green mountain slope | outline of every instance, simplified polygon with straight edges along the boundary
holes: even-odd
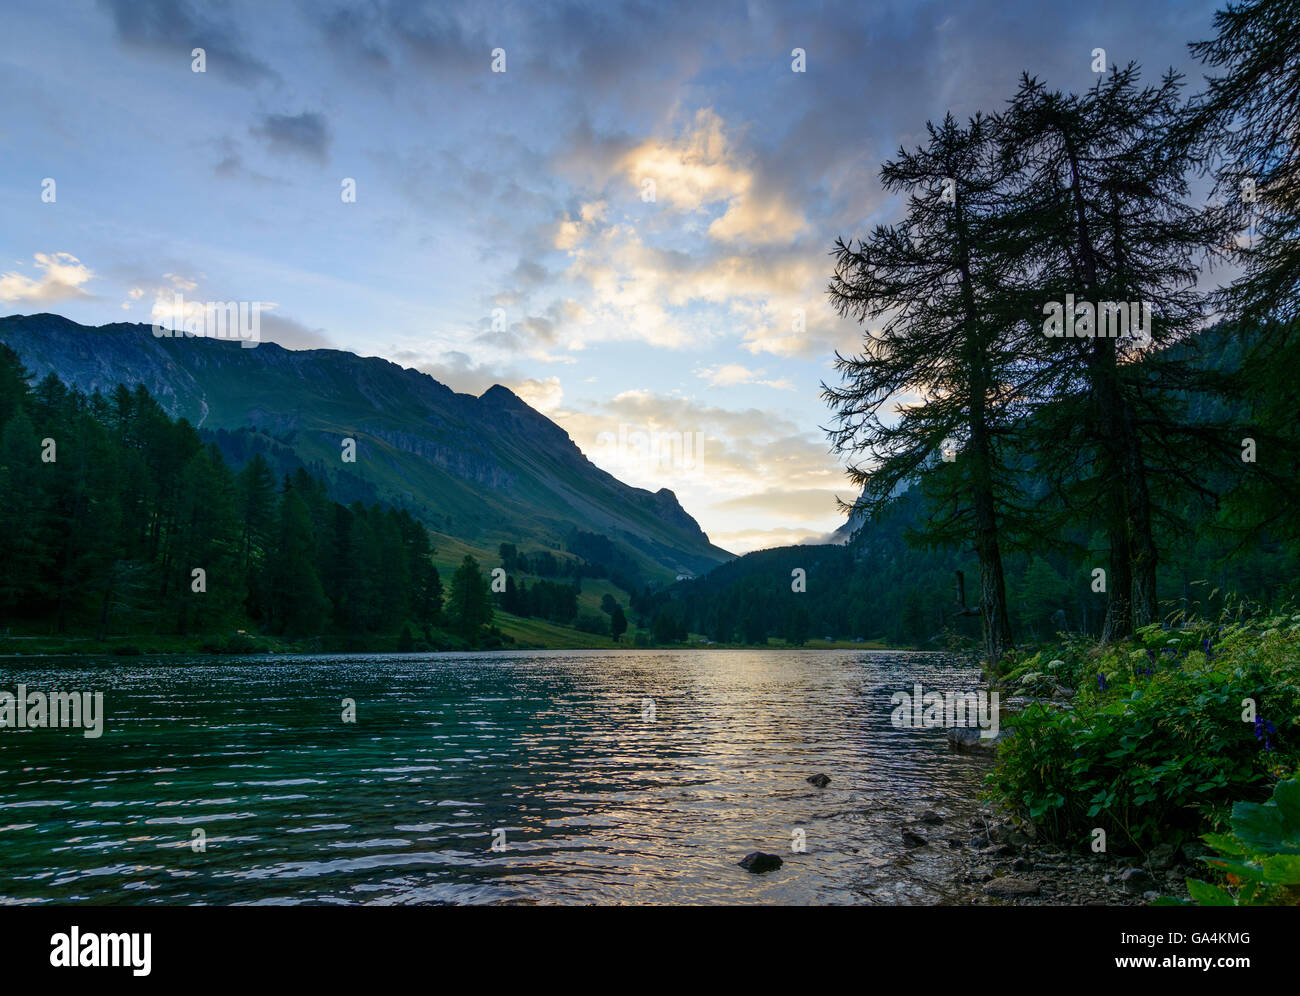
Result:
[[[259,431],[332,480],[360,482],[364,490],[408,509],[448,542],[439,545],[494,553],[499,542],[563,551],[575,528],[607,536],[647,580],[667,580],[684,569],[698,574],[732,557],[710,541],[669,489],[652,492],[627,486],[591,463],[563,430],[502,386],[494,386],[478,398],[457,393],[427,375],[384,360],[336,350],[289,351],[271,342],[244,349],[236,341],[155,337],[147,324],[121,324],[87,327],[53,314],[0,317],[0,340],[11,346],[38,380],[50,372],[85,392],[143,384],[171,415],[185,417],[202,430]],[[342,462],[342,442],[356,439],[356,463]]]

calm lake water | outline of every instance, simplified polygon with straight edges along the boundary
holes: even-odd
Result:
[[[946,836],[965,836],[986,762],[947,751],[943,730],[900,730],[890,726],[890,694],[921,681],[927,689],[974,688],[978,672],[935,655],[887,652],[712,651],[707,650],[329,656],[92,663],[51,660],[0,663],[0,690],[103,691],[107,722],[100,740],[70,729],[0,730],[0,903],[184,904],[641,903],[927,903],[964,901]],[[944,826],[916,828],[935,845],[908,852],[900,828],[929,808],[948,817]],[[751,875],[735,863],[753,849],[778,853],[786,865],[774,873]],[[356,723],[341,721],[344,698],[356,701]],[[833,779],[825,790],[804,781],[818,771]],[[794,830],[804,831],[806,851],[791,853]],[[190,847],[196,827],[206,834],[206,852]],[[497,829],[504,829],[505,851],[491,849]]]

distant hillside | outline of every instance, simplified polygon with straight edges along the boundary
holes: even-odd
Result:
[[[448,541],[439,548],[490,550],[505,541],[526,549],[566,550],[576,530],[606,536],[644,579],[669,580],[683,570],[699,574],[732,557],[713,544],[667,488],[653,493],[626,485],[590,462],[562,429],[499,384],[477,398],[455,392],[427,375],[381,359],[335,350],[291,351],[269,342],[250,349],[228,340],[155,338],[148,325],[120,323],[90,328],[53,314],[0,317],[0,340],[11,345],[38,380],[50,373],[84,392],[143,384],[171,415],[186,418],[202,430],[218,432],[222,447],[237,459],[241,451],[285,449],[346,492],[371,495],[405,508]],[[356,463],[343,463],[340,446],[347,436],[356,439]]]

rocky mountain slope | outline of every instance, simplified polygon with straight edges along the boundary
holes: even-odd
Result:
[[[700,573],[732,556],[714,545],[668,489],[652,492],[630,487],[592,464],[564,431],[505,387],[496,385],[478,397],[457,393],[427,375],[382,359],[327,349],[291,351],[269,342],[248,349],[231,340],[154,337],[149,325],[121,323],[89,328],[52,313],[0,318],[0,339],[14,349],[37,380],[52,372],[66,383],[87,392],[141,384],[173,415],[183,416],[203,430],[257,431],[292,449],[303,462],[326,473],[360,478],[373,494],[408,508],[438,533],[470,548],[494,551],[497,543],[562,550],[575,529],[607,536],[645,579],[667,578],[683,570]],[[356,439],[356,463],[342,463],[342,442]]]

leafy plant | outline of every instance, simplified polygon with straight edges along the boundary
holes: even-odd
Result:
[[[1222,873],[1226,884],[1222,886],[1193,879],[1186,880],[1190,894],[1196,905],[1209,906],[1258,905],[1300,905],[1300,780],[1292,779],[1277,783],[1271,799],[1263,803],[1239,802],[1234,805],[1230,822],[1231,832],[1226,834],[1207,834],[1204,838],[1218,856],[1202,859]]]
[[[1103,827],[1111,838],[1143,851],[1169,838],[1181,839],[1221,827],[1235,801],[1262,799],[1272,783],[1292,771],[1300,760],[1300,620],[1282,614],[1232,624],[1215,633],[1215,626],[1189,626],[1179,632],[1145,627],[1132,642],[1044,653],[1024,662],[1017,679],[1032,684],[1039,673],[1058,673],[1083,661],[1077,695],[1069,709],[1042,702],[1025,709],[1008,722],[1016,734],[1001,746],[997,765],[986,781],[994,796],[1050,838],[1065,844],[1083,845],[1095,827]]]

